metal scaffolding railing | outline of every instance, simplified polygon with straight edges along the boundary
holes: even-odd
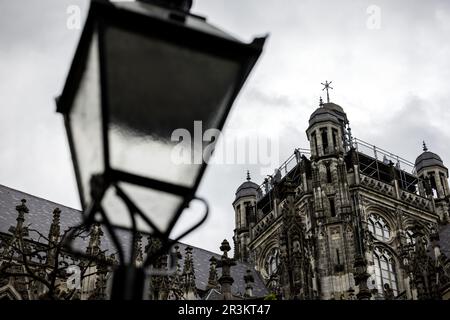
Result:
[[[288,175],[292,178],[297,176],[298,165],[301,161],[303,155],[310,155],[310,150],[303,148],[297,148],[292,155],[277,168],[272,175],[268,175],[264,180],[257,190],[257,201],[256,210],[257,214],[261,214],[265,215],[273,210],[273,189],[275,184],[283,180]]]
[[[362,153],[370,157],[372,161],[368,163],[364,163],[358,158],[360,173],[380,180],[384,180],[382,176],[387,174],[379,166],[393,164],[398,171],[400,188],[414,193],[419,194],[419,186],[421,179],[417,176],[414,163],[411,162],[406,159],[384,149],[377,147],[376,146],[357,138],[353,138],[353,145],[358,153]]]
[[[414,163],[389,151],[378,147],[355,137],[352,140],[352,146],[356,149],[358,160],[360,173],[376,179],[390,183],[391,179],[392,169],[391,165],[394,166],[400,188],[406,191],[414,193],[419,195],[423,189],[422,181],[416,174]],[[273,205],[272,192],[274,185],[284,179],[287,175],[296,176],[295,170],[298,170],[298,166],[303,155],[311,155],[310,150],[305,148],[297,148],[292,155],[277,168],[272,175],[267,176],[257,190],[257,209],[266,213],[271,211]]]
[[[415,164],[399,156],[388,151],[371,144],[355,137],[353,140],[353,144],[356,150],[370,156],[373,155],[375,160],[379,160],[385,163],[389,163],[389,161],[393,162],[397,169],[405,171],[415,175]],[[382,157],[382,159],[379,158]]]
[[[273,188],[274,183],[279,182],[294,169],[295,169],[298,164],[301,160],[302,155],[307,154],[305,155],[310,155],[310,150],[305,148],[296,148],[293,154],[289,156],[287,160],[282,163],[274,172],[272,175],[268,175],[264,180],[264,181],[259,187],[257,191],[257,198],[258,200],[262,198],[269,193]]]

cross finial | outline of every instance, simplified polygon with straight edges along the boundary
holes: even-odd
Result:
[[[325,81],[325,83],[320,83],[325,87],[321,90],[326,90],[327,96],[327,103],[331,102],[330,101],[329,96],[329,89],[333,89],[334,88],[329,85],[333,82],[332,81],[328,82],[329,81]]]
[[[251,180],[250,173],[248,169],[247,171],[247,175],[246,180],[249,181]]]
[[[423,141],[423,151],[426,151],[424,152],[428,151],[428,149],[426,145],[425,141]]]

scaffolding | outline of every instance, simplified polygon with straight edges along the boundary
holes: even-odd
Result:
[[[353,140],[353,146],[356,150],[357,159],[360,173],[383,182],[391,183],[392,177],[392,171],[391,166],[394,166],[394,171],[398,177],[399,187],[404,190],[414,193],[419,194],[419,186],[421,179],[417,176],[414,163],[411,162],[393,153],[378,147],[355,137]]]
[[[423,196],[423,182],[416,174],[415,165],[406,159],[355,137],[352,140],[351,146],[355,148],[359,172],[364,175],[386,183],[391,185],[393,178],[393,174],[397,180],[399,188],[412,193]],[[299,166],[303,155],[310,155],[310,150],[303,148],[297,148],[292,155],[275,170],[273,175],[268,175],[257,189],[257,201],[256,210],[264,215],[273,210],[273,191],[274,185],[285,180],[287,176],[297,185],[301,184],[301,179],[299,171]]]
[[[273,189],[275,184],[281,182],[287,178],[285,177],[289,177],[294,183],[299,184],[300,182],[299,165],[301,161],[303,155],[310,155],[310,150],[305,148],[296,148],[293,154],[290,155],[286,161],[285,161],[275,170],[273,175],[268,175],[264,180],[257,190],[257,210],[261,210],[264,215],[272,211],[273,207]]]

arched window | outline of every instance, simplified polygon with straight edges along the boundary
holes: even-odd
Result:
[[[331,217],[335,217],[336,215],[336,211],[335,202],[333,197],[330,197],[329,200],[330,207],[330,211]]]
[[[314,131],[311,135],[313,142],[313,147],[316,153],[318,152],[318,146],[316,132]]]
[[[277,248],[275,248],[271,250],[266,259],[266,269],[268,276],[270,276],[276,273],[278,269],[279,263],[279,252]]]
[[[332,183],[332,177],[330,165],[326,165],[326,171],[327,183]]]
[[[334,150],[337,150],[338,145],[337,140],[338,132],[337,130],[333,128],[332,131],[333,146]]]
[[[368,226],[369,230],[378,240],[383,241],[387,241],[391,238],[390,229],[386,221],[381,217],[375,214],[370,214],[369,217],[368,222]]]
[[[323,151],[323,154],[327,154],[328,152],[328,145],[329,147],[328,137],[327,128],[322,128],[320,129],[321,135]]]
[[[391,254],[385,250],[381,248],[376,247],[374,250],[373,255],[375,275],[376,284],[379,294],[384,295],[384,289],[386,284],[388,285],[394,295],[397,296],[398,292],[397,281],[395,269],[395,263],[393,258]]]

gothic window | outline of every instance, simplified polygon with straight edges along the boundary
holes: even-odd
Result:
[[[333,146],[336,150],[338,146],[337,143],[337,139],[338,133],[336,129],[332,129],[332,132]]]
[[[385,250],[381,248],[376,247],[373,253],[376,286],[380,294],[383,295],[386,283],[391,288],[395,297],[398,294],[397,281],[395,269],[395,263],[393,258],[391,254]]]
[[[331,217],[335,217],[336,216],[336,212],[335,203],[334,199],[330,197],[329,200],[330,207],[330,211]]]
[[[313,145],[316,152],[318,151],[318,147],[317,142],[316,132],[314,131],[311,135],[313,141]]]
[[[444,196],[446,195],[446,191],[445,189],[446,183],[446,179],[443,173],[441,172],[440,171],[439,175],[441,183],[442,189],[443,187]]]
[[[237,205],[236,209],[236,213],[235,220],[239,228],[241,224],[241,205],[239,205],[241,204]]]
[[[379,216],[374,214],[370,214],[369,217],[368,222],[368,226],[369,230],[378,240],[383,241],[388,241],[390,238],[390,229],[387,223],[383,218]]]
[[[433,197],[437,197],[437,189],[436,178],[433,172],[431,172],[430,174],[429,172],[430,182],[432,190]]]
[[[438,188],[436,186],[436,181],[434,173],[429,173],[431,186],[434,189]]]
[[[321,135],[323,150],[324,154],[326,154],[328,150],[328,144],[329,146],[328,139],[327,130],[328,129],[325,128],[321,129]]]
[[[327,183],[331,183],[332,182],[332,178],[330,165],[326,165],[326,171]]]
[[[277,248],[273,249],[272,249],[266,259],[266,270],[269,277],[277,272],[277,271],[279,264],[279,252]]]
[[[341,267],[344,261],[343,253],[341,249],[342,242],[341,233],[341,229],[339,226],[335,226],[330,228],[330,252],[331,258],[336,267]]]

